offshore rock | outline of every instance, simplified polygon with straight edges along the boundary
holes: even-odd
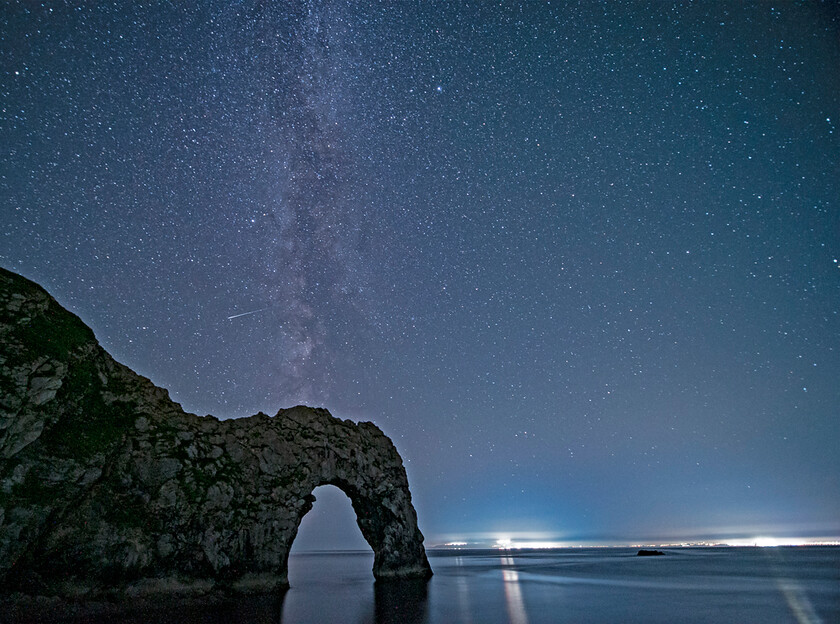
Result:
[[[273,418],[261,413],[248,418],[222,421],[187,413],[162,389],[113,360],[98,344],[91,330],[35,283],[0,268],[0,593],[82,596],[205,592],[214,590],[261,591],[287,587],[287,560],[302,517],[312,508],[314,487],[332,483],[350,497],[362,533],[375,553],[373,572],[376,579],[425,578],[431,575],[401,458],[391,441],[373,423],[335,419],[325,410],[300,406],[279,411]]]
[[[665,555],[665,552],[658,550],[653,550],[641,549],[637,552],[637,556],[660,556]]]

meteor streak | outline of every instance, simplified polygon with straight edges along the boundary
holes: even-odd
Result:
[[[227,317],[227,320],[231,320],[240,317],[257,313],[268,309],[268,307],[265,307],[260,309],[242,313],[233,315]]]

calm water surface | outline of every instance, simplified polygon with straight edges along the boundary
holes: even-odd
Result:
[[[636,557],[631,549],[580,549],[526,552],[518,551],[428,552],[435,575],[429,582],[375,583],[371,573],[373,553],[325,553],[295,554],[290,557],[290,589],[283,597],[252,597],[229,604],[125,613],[119,622],[296,623],[421,623],[530,624],[562,622],[689,622],[840,623],[840,547],[792,548],[707,548],[667,550],[663,557]],[[107,618],[78,616],[66,621],[81,622],[114,621],[113,614]]]

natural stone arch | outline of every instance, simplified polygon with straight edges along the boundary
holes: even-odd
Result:
[[[228,421],[184,415],[186,419],[173,429],[171,413],[163,420],[154,415],[138,417],[130,445],[120,453],[111,477],[97,487],[68,515],[60,530],[49,533],[33,553],[34,560],[51,561],[50,573],[66,577],[80,570],[102,584],[113,583],[112,579],[138,579],[149,592],[170,586],[174,579],[198,579],[199,587],[209,583],[240,591],[260,591],[288,587],[288,556],[302,518],[313,506],[312,490],[321,485],[335,485],[350,498],[362,534],[374,552],[373,574],[376,579],[428,578],[431,574],[401,458],[389,439],[372,423],[355,423],[334,418],[325,410],[299,406],[270,417],[264,414]],[[142,517],[125,517],[125,510],[133,510]],[[109,562],[107,574],[96,562]]]
[[[406,507],[411,507],[410,500],[406,501],[396,488],[383,492],[335,477],[316,482],[311,491],[324,486],[333,486],[345,494],[351,503],[357,525],[374,554],[373,573],[375,578],[382,579],[431,576],[422,543],[422,536],[417,540],[419,530],[416,526],[416,518],[412,521]],[[291,534],[285,551],[290,552],[302,521],[312,509],[315,501],[315,496],[311,493],[304,498],[305,503],[299,510],[299,516]]]
[[[242,591],[288,587],[288,553],[302,518],[312,505],[312,491],[319,485],[336,485],[349,496],[363,535],[373,549],[375,578],[428,578],[431,574],[401,458],[391,441],[375,425],[334,418],[325,410],[299,406],[276,413],[222,421],[187,413],[165,391],[115,361],[100,347],[89,328],[31,281],[0,269],[0,381],[6,396],[0,412],[0,591],[84,595],[131,587],[133,592],[206,591],[217,586]]]
[[[282,569],[287,570],[288,555],[303,517],[311,510],[315,499],[312,493],[318,486],[334,485],[349,498],[362,534],[374,553],[373,575],[378,579],[427,577],[431,575],[409,490],[406,474],[400,457],[390,440],[372,423],[355,424],[350,421],[322,420],[326,411],[299,407],[277,414],[292,422],[300,423],[302,418],[318,435],[308,446],[307,461],[302,462],[313,467],[308,478],[303,480],[300,491],[307,491],[300,499],[294,524],[289,532],[285,546],[286,560]],[[321,423],[329,426],[321,431]],[[312,417],[319,419],[316,425]]]

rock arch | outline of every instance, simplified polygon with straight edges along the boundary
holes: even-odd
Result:
[[[398,488],[383,492],[338,478],[316,482],[313,491],[320,486],[334,486],[345,494],[351,503],[357,525],[374,554],[373,575],[378,579],[427,577],[431,575],[422,544],[422,535],[418,536],[419,530],[409,511],[410,499],[406,501]],[[306,503],[300,509],[297,523],[291,535],[287,550],[291,549],[303,518],[312,508],[315,498],[311,494],[305,498]]]
[[[130,588],[133,592],[208,591],[216,587],[245,591],[288,587],[288,553],[304,514],[312,508],[312,491],[319,485],[336,485],[349,496],[362,532],[374,552],[375,578],[428,578],[431,574],[401,458],[391,441],[375,425],[334,418],[326,410],[300,407],[226,421],[186,413],[160,388],[113,360],[97,343],[91,331],[34,283],[0,268],[0,382],[7,398],[0,408],[0,585],[5,591],[78,595]]]
[[[284,419],[286,427],[305,427],[317,434],[304,445],[305,452],[295,458],[294,466],[309,466],[309,475],[302,481],[299,492],[307,492],[299,497],[292,529],[288,533],[285,548],[287,558],[303,517],[311,510],[315,499],[312,493],[317,487],[328,485],[336,486],[349,498],[361,533],[374,552],[373,574],[377,579],[430,577],[431,573],[423,545],[423,537],[417,525],[417,517],[411,501],[406,474],[400,457],[391,441],[372,423],[357,424],[332,418],[326,411],[301,407],[279,412],[278,417]],[[282,452],[282,442],[276,450]]]

